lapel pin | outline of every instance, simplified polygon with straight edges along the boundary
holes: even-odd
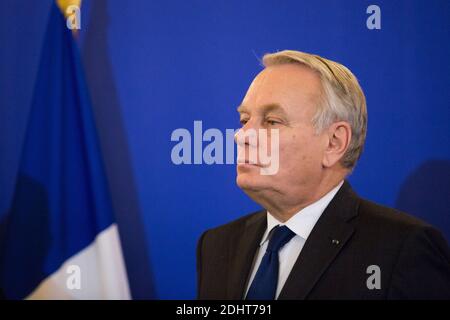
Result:
[[[332,239],[332,244],[337,245],[339,245],[340,241],[336,239]]]

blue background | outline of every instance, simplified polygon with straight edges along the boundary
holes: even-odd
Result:
[[[438,227],[450,240],[450,40],[450,2],[446,0],[420,1],[206,1],[155,1],[83,0],[79,43],[91,96],[114,207],[120,229],[132,291],[135,298],[187,299],[195,297],[195,248],[197,239],[205,229],[228,222],[259,207],[235,186],[235,169],[233,165],[173,165],[169,156],[175,143],[170,141],[171,132],[178,127],[193,130],[193,120],[203,120],[203,128],[238,128],[238,118],[235,111],[252,79],[261,69],[258,60],[264,53],[285,49],[293,49],[319,54],[348,66],[359,79],[367,98],[369,121],[365,151],[349,181],[360,195],[382,204],[398,208],[415,215]],[[0,215],[5,213],[10,205],[51,1],[1,0],[0,23]],[[368,30],[366,7],[376,3],[381,9],[381,30]]]

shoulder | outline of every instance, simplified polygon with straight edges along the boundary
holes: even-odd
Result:
[[[373,236],[372,238],[382,242],[386,246],[393,248],[397,248],[399,254],[403,254],[407,253],[419,255],[426,251],[433,252],[442,258],[447,264],[450,263],[450,254],[447,242],[445,238],[440,231],[430,224],[407,213],[369,201],[364,199],[360,199],[356,225],[363,232]]]
[[[446,239],[439,230],[427,223],[406,213],[365,200],[361,199],[358,214],[359,223],[354,226],[365,236],[359,236],[371,240],[363,242],[367,244],[372,242],[377,244],[366,246],[376,252],[379,247],[379,254],[392,263],[392,267],[389,279],[388,298],[395,299],[446,299],[450,298],[450,251]]]
[[[387,227],[396,229],[400,231],[401,230],[409,231],[424,228],[433,228],[428,223],[409,214],[396,209],[379,204],[362,198],[360,200],[358,211],[358,217],[366,222],[371,223],[375,226]]]
[[[213,240],[222,241],[227,238],[233,237],[242,232],[245,227],[252,224],[256,223],[260,223],[266,219],[266,210],[258,210],[260,211],[253,212],[237,219],[227,223],[207,230],[202,234],[200,238],[200,243],[206,239],[211,241]]]
[[[380,252],[383,256],[387,252],[397,255],[405,249],[408,248],[408,244],[418,241],[422,241],[423,246],[419,249],[432,249],[429,247],[439,247],[439,251],[444,252],[444,256],[447,256],[448,246],[444,237],[437,229],[426,222],[402,211],[379,204],[361,197],[352,190],[350,184],[346,183],[337,195],[337,199],[334,203],[333,211],[340,213],[353,227],[355,232],[353,238],[354,242],[362,245],[367,249]],[[348,212],[343,215],[342,212]]]
[[[343,185],[325,210],[322,219],[331,219],[336,222],[336,218],[350,223],[355,229],[367,234],[371,238],[376,237],[380,239],[392,237],[393,238],[402,238],[411,231],[424,228],[430,228],[431,226],[425,222],[406,213],[393,208],[388,207],[360,197],[352,188],[349,182],[345,181]]]

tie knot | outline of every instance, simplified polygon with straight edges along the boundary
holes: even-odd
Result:
[[[288,242],[295,236],[295,233],[285,226],[277,226],[273,231],[273,233],[270,239],[267,249],[267,251],[277,252]]]

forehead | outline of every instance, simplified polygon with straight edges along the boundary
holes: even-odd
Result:
[[[302,109],[304,110],[314,108],[320,96],[321,90],[320,78],[314,71],[307,67],[299,64],[285,64],[281,65],[276,65],[267,67],[257,75],[251,84],[242,102],[246,111],[256,111],[269,105],[279,105],[287,113]]]

